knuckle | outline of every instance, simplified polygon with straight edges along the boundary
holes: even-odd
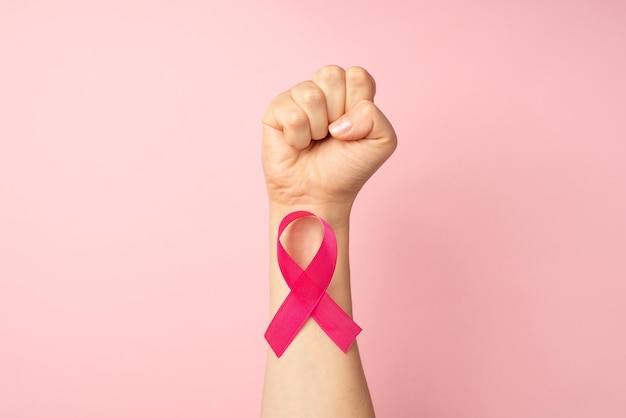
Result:
[[[363,85],[373,85],[374,81],[371,75],[363,67],[355,66],[356,67],[351,67],[346,70],[346,77],[347,81],[354,84]]]
[[[306,115],[303,111],[299,111],[294,109],[288,112],[285,117],[285,125],[291,128],[296,128],[306,126],[308,119]]]
[[[359,102],[358,102],[357,106],[360,108],[363,113],[369,116],[372,116],[376,114],[378,110],[376,106],[372,101],[364,99]]]
[[[343,80],[345,76],[345,72],[344,69],[336,65],[329,65],[320,69],[316,74],[315,78],[321,82],[330,83],[338,82]]]
[[[325,96],[323,91],[312,81],[305,81],[295,86],[291,91],[292,96],[296,101],[297,103],[302,104],[308,106],[316,106],[324,104],[325,100]]]
[[[309,105],[319,105],[324,103],[325,99],[324,94],[322,90],[315,86],[309,85],[304,90],[302,93],[302,98],[303,102]]]

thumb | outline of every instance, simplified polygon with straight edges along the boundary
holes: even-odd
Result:
[[[345,114],[329,126],[329,131],[332,136],[340,140],[350,141],[355,140],[373,140],[392,143],[395,145],[396,140],[396,134],[390,122],[372,101],[366,100],[361,100],[355,105]]]

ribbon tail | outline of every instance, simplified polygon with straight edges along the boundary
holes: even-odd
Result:
[[[279,358],[291,343],[308,318],[316,308],[320,301],[326,293],[324,288],[321,288],[313,283],[307,276],[305,271],[297,281],[295,285],[274,316],[265,333],[265,337],[271,347]]]
[[[329,295],[325,293],[311,315],[332,341],[346,354],[362,329],[353,320]]]

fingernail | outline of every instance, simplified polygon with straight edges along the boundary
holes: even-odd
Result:
[[[341,117],[341,118],[329,125],[329,132],[333,135],[339,135],[344,134],[349,131],[352,126],[351,121],[345,116]]]

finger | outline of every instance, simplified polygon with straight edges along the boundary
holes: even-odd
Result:
[[[308,118],[306,112],[298,106],[292,98],[290,92],[285,92],[276,97],[270,105],[263,119],[263,123],[272,128],[283,132],[283,136],[286,143],[299,150],[308,147],[311,141],[311,135]]]
[[[291,96],[296,104],[306,113],[308,119],[310,130],[310,138],[317,140],[326,138],[328,131],[328,123],[326,99],[324,92],[321,88],[312,81],[305,81],[294,86],[290,91]]]
[[[394,129],[389,121],[373,102],[366,100],[361,100],[349,111],[341,118],[329,126],[330,133],[337,139],[349,141],[352,140],[374,140],[383,145],[389,145],[391,152],[395,147],[397,139]]]
[[[328,122],[332,123],[344,114],[345,110],[346,87],[345,78],[345,72],[343,68],[334,65],[330,65],[322,68],[315,73],[312,80],[324,93],[326,98],[327,112],[327,116]]]
[[[353,108],[356,104],[362,100],[374,101],[376,87],[375,82],[372,76],[362,67],[349,67],[345,72],[346,93],[345,106],[345,112],[347,112]]]

